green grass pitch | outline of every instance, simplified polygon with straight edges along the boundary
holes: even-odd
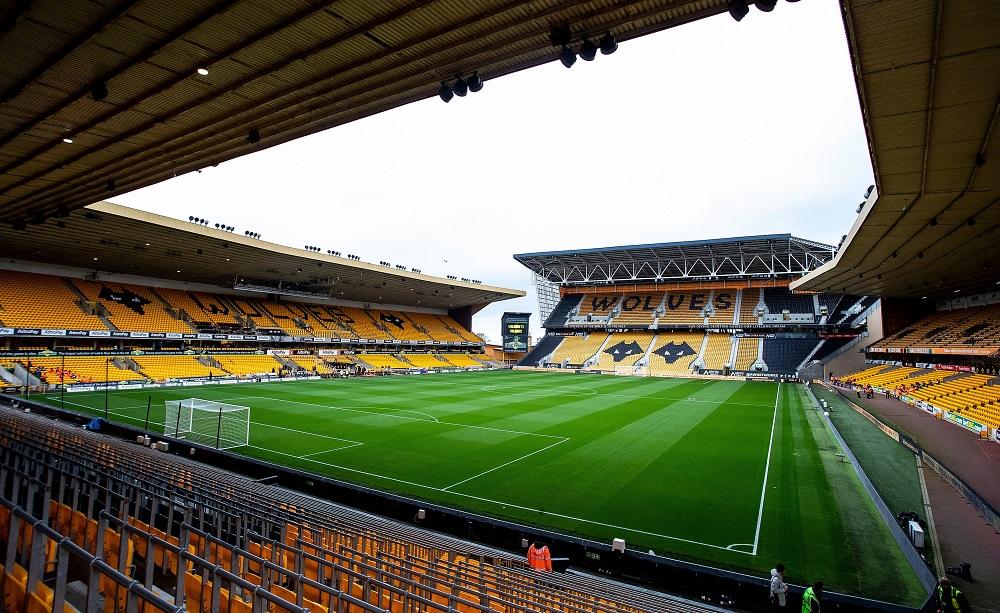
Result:
[[[778,561],[785,563],[794,582],[824,580],[829,588],[893,602],[920,605],[921,588],[850,467],[836,456],[840,451],[799,385],[757,382],[621,377],[501,371],[305,382],[229,385],[111,392],[110,418],[140,425],[151,394],[153,422],[163,421],[164,401],[195,397],[251,407],[250,446],[236,449],[239,453],[457,508],[607,542],[619,536],[632,548],[762,575]],[[66,393],[66,408],[102,415],[105,393]],[[46,397],[58,407],[58,396]]]

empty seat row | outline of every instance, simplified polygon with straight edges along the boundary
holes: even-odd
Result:
[[[130,578],[132,587],[163,595],[168,605],[185,602],[188,611],[388,611],[394,613],[414,611],[477,613],[563,611],[570,613],[693,611],[701,608],[686,601],[593,578],[551,573],[540,578],[519,556],[435,534],[253,481],[189,461],[86,432],[35,416],[0,408],[0,487],[20,492],[21,504],[28,504],[27,496],[37,495],[45,500],[49,518],[40,518],[54,529],[70,532],[92,551],[99,552],[108,567]],[[105,611],[119,610],[119,591],[110,583],[100,589]],[[47,555],[34,557],[49,563]]]

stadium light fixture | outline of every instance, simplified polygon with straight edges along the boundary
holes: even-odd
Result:
[[[575,64],[576,60],[576,55],[569,46],[563,46],[559,54],[559,58],[561,63],[567,68],[571,68]]]
[[[98,80],[91,85],[91,96],[96,101],[101,101],[105,99],[109,93],[106,82]]]
[[[588,39],[584,39],[584,40],[579,53],[579,57],[585,61],[589,62],[594,60],[598,51],[598,47],[595,43]]]
[[[739,23],[749,12],[749,8],[746,0],[729,0],[728,5],[728,11],[733,18]]]
[[[63,143],[68,144],[73,144],[74,142],[74,140],[72,138],[68,137],[64,137],[62,140]]]
[[[438,92],[438,96],[446,103],[450,102],[454,96],[454,92],[450,86],[446,82],[442,81],[441,86]]]
[[[469,88],[467,83],[462,76],[458,76],[452,88],[456,96],[462,97],[466,96]]]
[[[251,144],[255,144],[260,141],[260,134],[259,129],[255,128],[251,128],[248,132],[247,140]]]
[[[599,47],[600,45],[600,52],[604,55],[609,55],[617,51],[618,45],[616,38],[609,32],[604,34],[600,40]]]
[[[766,12],[771,12],[775,7],[777,3],[777,0],[755,0],[755,6],[760,10]]]
[[[209,73],[208,69],[204,67],[199,67],[196,72],[201,76],[207,76]]]
[[[473,72],[469,77],[467,81],[469,90],[474,93],[481,91],[483,87],[484,83],[481,77],[478,72]]]

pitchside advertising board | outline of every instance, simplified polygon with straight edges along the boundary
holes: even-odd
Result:
[[[519,313],[507,312],[503,314],[501,323],[502,331],[502,341],[503,351],[516,352],[527,351],[528,347],[529,333],[529,323],[530,313]]]

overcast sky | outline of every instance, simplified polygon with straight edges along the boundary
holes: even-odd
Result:
[[[541,333],[530,273],[511,258],[513,253],[785,232],[835,245],[848,228],[873,176],[839,8],[834,0],[782,1],[770,15],[755,9],[739,24],[725,14],[623,43],[615,54],[565,68],[557,62],[487,82],[481,92],[446,103],[435,97],[121,196],[115,202],[182,219],[194,214],[261,233],[266,240],[293,246],[312,245],[421,269],[427,274],[454,275],[529,291],[528,298],[495,304],[474,317],[474,329],[497,341],[502,311],[533,311],[533,335]]]

